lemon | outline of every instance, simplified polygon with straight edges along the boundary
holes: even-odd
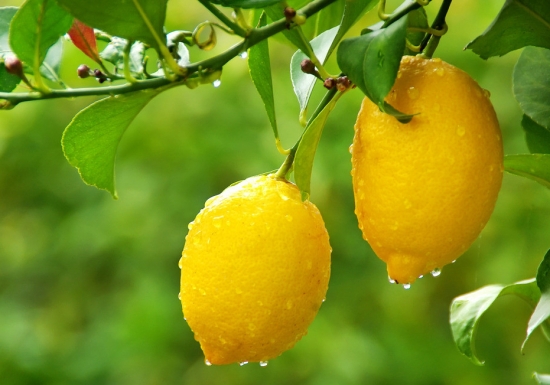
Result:
[[[228,188],[219,195],[208,200],[205,206],[190,225],[180,262],[181,272],[180,296],[184,315],[203,351],[208,364],[221,364],[255,362],[264,363],[291,348],[306,334],[325,297],[329,281],[331,247],[322,217],[315,205],[308,201],[302,202],[299,189],[290,182],[270,176],[258,176],[249,178]]]
[[[368,99],[364,99],[356,122],[354,140],[351,148],[353,185],[356,213],[363,235],[379,258],[386,262],[390,280],[409,285],[420,276],[432,271],[436,273],[445,265],[455,260],[469,248],[486,224],[493,210],[501,184],[503,171],[503,154],[500,128],[488,94],[465,72],[438,59],[404,56],[396,81],[386,100],[400,111],[416,115],[409,124],[401,124],[393,117],[383,113]]]

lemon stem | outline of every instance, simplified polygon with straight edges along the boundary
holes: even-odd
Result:
[[[444,0],[431,26],[431,29],[440,30],[444,30],[446,25],[445,19],[452,1],[453,0]],[[422,41],[420,45],[421,52],[422,51],[429,46],[428,45],[431,41],[432,34],[427,34]],[[434,46],[426,49],[425,57],[432,57],[436,47],[439,42],[440,35],[439,38],[433,41]]]

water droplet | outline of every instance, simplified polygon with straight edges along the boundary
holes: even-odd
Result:
[[[248,328],[248,329],[252,331],[256,329],[256,327],[253,323],[249,323]]]
[[[435,71],[438,76],[442,77],[445,73],[445,72],[444,68],[440,67],[438,67]]]
[[[439,276],[441,273],[441,269],[439,268],[435,268],[431,273],[432,276],[435,277]]]
[[[181,293],[178,293],[178,299],[181,300]]]
[[[200,240],[198,236],[195,236],[193,239],[193,245],[198,246],[200,244]]]
[[[415,87],[411,86],[407,91],[409,98],[413,99],[417,99],[419,95],[419,92]]]
[[[194,226],[194,221],[190,222],[188,225],[188,229],[191,230]]]
[[[455,260],[454,260],[450,263],[455,263],[457,261]]]
[[[205,207],[207,207],[211,205],[215,199],[216,198],[215,196],[210,198],[205,202]]]
[[[204,360],[206,366],[211,366],[212,365],[211,362],[206,359],[205,358],[205,362]]]
[[[221,227],[223,216],[213,217],[212,222],[213,226],[219,229]]]
[[[363,186],[364,184],[364,180],[363,179],[359,179],[358,184],[359,186]]]
[[[489,170],[490,172],[494,171],[494,165],[490,165]]]
[[[221,85],[221,81],[222,80],[219,79],[215,80],[212,84],[214,88],[219,88]]]
[[[419,279],[423,278],[423,275],[421,275],[418,277]]]
[[[465,128],[461,126],[458,126],[456,131],[457,135],[462,137],[463,136],[465,135]]]
[[[325,301],[326,301],[326,297],[322,299],[323,304]]]
[[[268,361],[260,361],[259,364],[261,367],[266,367],[268,365]]]
[[[247,51],[245,51],[239,54],[240,58],[245,59],[249,56],[248,55]]]
[[[288,215],[286,215],[285,218],[288,222],[292,222],[293,219],[292,216]]]
[[[394,281],[389,275],[388,277],[389,283],[394,284],[396,283],[395,279]]]
[[[490,91],[489,91],[485,89],[483,89],[483,93],[486,98],[490,98],[491,96],[491,95]]]
[[[399,80],[402,76],[402,73],[400,72],[398,72],[397,77]]]
[[[244,361],[239,363],[240,366],[244,366],[244,365],[248,364],[248,361]]]
[[[183,254],[178,263],[179,270],[180,269],[182,269],[182,261],[185,256],[186,258],[186,254]]]
[[[405,290],[409,290],[411,288],[411,284],[409,283],[405,283],[407,284],[403,284],[403,287]]]

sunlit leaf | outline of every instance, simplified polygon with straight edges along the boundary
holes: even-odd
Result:
[[[75,18],[71,27],[68,32],[70,38],[74,45],[90,58],[96,62],[100,61],[94,29],[88,26]]]
[[[513,76],[513,89],[515,97],[523,111],[527,115],[534,121],[545,128],[550,130],[550,49],[534,47],[526,47],[523,51],[515,66]]]
[[[212,3],[221,5],[225,7],[242,8],[246,9],[253,8],[261,8],[269,6],[277,3],[281,0],[210,0]]]
[[[453,338],[460,352],[477,365],[483,365],[483,362],[478,359],[475,349],[475,336],[477,331],[478,323],[481,317],[498,297],[507,294],[514,294],[526,300],[530,305],[534,307],[540,298],[540,292],[534,279],[514,283],[508,286],[496,285],[487,286],[475,291],[458,297],[453,300],[450,311],[450,322]]]
[[[547,187],[550,188],[550,154],[519,154],[517,155],[509,155],[505,156],[504,161],[505,170],[510,173],[525,177],[534,180]]]
[[[303,198],[307,198],[310,193],[311,176],[315,154],[322,134],[323,129],[330,113],[334,107],[341,93],[338,93],[323,109],[307,127],[302,137],[296,152],[294,163],[294,175],[296,183],[302,193]]]
[[[59,4],[66,8],[74,17],[91,27],[102,30],[112,35],[134,41],[138,40],[146,43],[158,49],[160,45],[165,43],[164,26],[166,11],[167,0],[131,0],[123,1],[101,0],[90,1],[88,0],[58,0]]]
[[[44,60],[49,49],[53,45],[68,31],[71,26],[73,18],[53,0],[29,0],[22,5],[13,18],[10,27],[9,43],[14,53],[31,68],[37,68]]]
[[[292,56],[290,68],[291,76],[294,92],[297,96],[301,111],[303,111],[307,108],[308,102],[317,79],[314,75],[302,73],[300,63],[308,57],[303,52],[299,50]],[[328,52],[338,30],[338,26],[321,34],[310,42],[316,56],[323,64],[326,60]]]
[[[256,88],[263,102],[272,128],[275,136],[277,139],[279,137],[275,112],[275,106],[274,102],[272,78],[269,52],[268,41],[264,40],[249,49],[248,64],[251,77]],[[267,18],[264,12],[260,18],[258,27],[266,26]]]
[[[110,192],[115,199],[117,197],[114,178],[114,169],[117,147],[125,131],[137,115],[144,107],[159,92],[150,90],[138,92],[132,94],[106,98],[94,103],[78,113],[64,131],[62,141],[64,154],[70,164],[77,168],[81,177],[85,183]]]
[[[494,56],[501,56],[511,51],[527,46],[536,46],[550,48],[550,2],[547,0],[506,0],[505,4],[491,25],[482,34],[467,45],[466,48],[471,49],[484,59]]]
[[[550,154],[550,131],[541,126],[535,122],[526,115],[524,115],[521,124],[525,132],[525,139],[530,152],[535,153]]]
[[[411,119],[411,115],[404,114],[388,106],[384,100],[394,84],[405,47],[406,30],[408,21],[406,15],[386,28],[375,30],[357,37],[343,40],[340,45],[337,52],[338,63],[343,72],[382,110],[405,122]]]
[[[522,350],[533,331],[544,323],[550,316],[550,251],[549,249],[539,267],[537,272],[536,281],[541,294],[540,299],[533,313],[530,318],[528,325],[526,337],[522,346]],[[546,323],[547,333],[550,324]]]

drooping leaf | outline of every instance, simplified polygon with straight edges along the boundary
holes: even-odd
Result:
[[[506,0],[505,4],[493,22],[482,34],[467,45],[466,48],[471,49],[483,59],[495,56],[501,56],[511,51],[527,46],[534,46],[550,48],[550,2],[547,0]]]
[[[525,139],[530,152],[533,153],[546,154],[550,154],[550,131],[539,125],[526,115],[523,115],[523,118],[521,124],[525,132]]]
[[[305,74],[301,69],[301,62],[308,57],[300,50],[295,53],[291,59],[290,70],[294,92],[297,96],[301,111],[304,112],[307,107],[309,100],[317,78],[310,74]],[[326,62],[327,55],[333,41],[338,31],[338,27],[335,27],[321,34],[310,42],[316,56],[323,64]]]
[[[540,374],[535,372],[533,376],[539,385],[550,385],[550,375],[546,374]]]
[[[147,90],[125,95],[105,98],[94,103],[78,113],[64,131],[62,139],[63,152],[70,164],[77,168],[80,175],[85,183],[110,192],[116,200],[117,195],[115,190],[114,169],[117,147],[125,131],[137,115],[153,97],[157,95],[159,91]]]
[[[97,47],[97,43],[94,31],[94,29],[88,26],[75,18],[71,27],[68,32],[70,38],[74,45],[90,58],[96,62],[100,63],[99,53]]]
[[[275,138],[279,138],[275,110],[270,59],[268,42],[267,39],[259,43],[249,49],[248,60],[249,71],[253,82],[264,104]],[[265,13],[263,13],[260,18],[258,26],[261,27],[265,26],[267,22],[267,17]]]
[[[528,178],[538,182],[546,187],[550,188],[550,154],[518,154],[516,155],[507,155],[504,159],[504,167],[507,172]]]
[[[475,349],[475,337],[477,330],[478,323],[481,317],[497,298],[503,295],[510,294],[515,294],[527,301],[530,305],[534,307],[540,298],[540,292],[537,286],[535,279],[532,279],[505,286],[499,285],[493,285],[487,286],[473,292],[465,294],[454,299],[451,305],[450,314],[450,324],[454,341],[460,352],[472,361],[475,365],[483,365],[483,362],[478,359]]]
[[[334,107],[338,99],[342,94],[338,93],[308,125],[303,135],[296,151],[294,163],[294,173],[295,181],[301,192],[303,199],[308,199],[310,192],[311,176],[313,167],[313,163],[315,155],[322,133],[324,127],[330,113]]]
[[[550,323],[546,322],[550,316],[550,250],[548,250],[537,271],[536,282],[541,294],[540,299],[533,313],[530,318],[528,325],[526,337],[522,346],[522,352],[526,343],[533,331],[544,323],[546,328],[545,333],[548,339],[550,336],[548,333],[550,330]]]
[[[221,5],[225,7],[240,8],[248,9],[253,8],[263,8],[277,3],[281,0],[210,0],[212,3]]]
[[[102,30],[112,35],[127,39],[133,41],[142,41],[153,47],[158,49],[160,45],[165,43],[165,37],[163,28],[166,14],[166,10],[167,0],[130,0],[124,1],[102,0],[88,1],[90,0],[56,0],[76,18],[91,27]]]
[[[18,8],[14,7],[2,7],[0,10],[0,92],[11,92],[20,83],[21,79],[17,76],[10,74],[6,70],[2,59],[11,54],[11,49],[9,45],[9,29],[10,23]]]
[[[376,104],[385,112],[391,114],[403,122],[410,121],[413,115],[407,115],[387,106],[384,100],[394,84],[405,47],[405,41],[408,18],[407,15],[387,27],[369,32],[358,37],[342,40],[337,52],[338,63],[343,72]]]
[[[31,68],[38,68],[43,62],[49,49],[68,31],[71,26],[73,18],[53,0],[27,0],[17,12],[11,21],[9,41],[11,48],[16,55]]]
[[[520,56],[515,66],[513,76],[513,89],[515,97],[523,111],[527,115],[534,121],[550,131],[550,49],[534,47],[526,47]]]

